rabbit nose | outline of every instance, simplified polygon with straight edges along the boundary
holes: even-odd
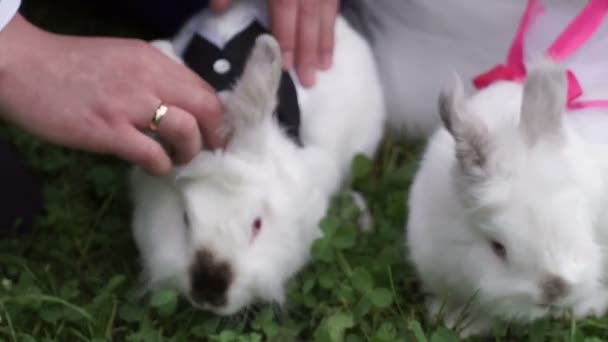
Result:
[[[541,285],[542,297],[544,302],[548,304],[552,304],[562,298],[566,296],[570,290],[570,287],[566,281],[562,278],[558,276],[553,275],[549,275],[542,281]]]
[[[208,304],[217,307],[225,305],[227,301],[226,294],[233,276],[232,270],[230,266],[227,262],[218,262],[208,250],[199,250],[196,255],[190,269],[191,283],[191,293],[193,298],[196,302]]]

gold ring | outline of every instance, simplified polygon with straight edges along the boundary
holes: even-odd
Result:
[[[157,108],[154,113],[153,117],[149,125],[149,128],[153,131],[157,131],[161,121],[163,117],[167,114],[168,110],[168,107],[162,103],[157,107]]]

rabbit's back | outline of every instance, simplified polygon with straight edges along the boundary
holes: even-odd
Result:
[[[305,89],[298,85],[297,90],[302,116],[301,134],[304,145],[319,147],[327,152],[337,160],[342,170],[349,167],[352,157],[359,152],[371,157],[375,151],[383,134],[386,114],[382,89],[371,49],[366,41],[350,25],[343,17],[338,16],[336,24],[334,60],[330,70],[318,73],[316,87]]]

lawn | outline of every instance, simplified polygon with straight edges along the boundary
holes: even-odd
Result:
[[[348,195],[337,196],[328,215],[321,224],[326,236],[315,243],[310,264],[291,284],[286,307],[258,306],[234,317],[220,318],[191,308],[169,290],[145,297],[139,293],[139,262],[130,231],[130,207],[126,177],[129,165],[111,158],[89,155],[48,145],[5,125],[0,127],[0,133],[13,142],[28,164],[43,182],[48,214],[37,223],[35,234],[16,240],[0,239],[0,341],[325,341],[421,341],[439,342],[458,341],[457,335],[424,317],[423,298],[412,269],[405,260],[406,249],[403,238],[407,188],[416,169],[421,146],[398,144],[387,137],[376,161],[356,158],[353,163],[353,186],[365,195],[375,219],[374,232],[362,234],[357,227],[358,211]],[[150,38],[149,31],[126,21],[113,21],[89,8],[84,1],[28,1],[26,12],[31,19],[50,30],[67,33],[121,35]],[[496,325],[492,341],[608,341],[608,320],[587,320],[582,322],[564,321],[558,322],[542,321],[530,326]]]

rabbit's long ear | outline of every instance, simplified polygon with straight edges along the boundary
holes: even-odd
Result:
[[[564,134],[563,119],[567,96],[567,81],[565,69],[546,57],[530,67],[527,78],[525,82],[521,112],[520,129],[526,141],[530,146],[543,139],[554,139],[558,141],[562,139]]]
[[[249,129],[259,123],[265,118],[271,116],[277,107],[277,93],[280,83],[282,71],[282,59],[278,43],[270,34],[263,34],[258,37],[247,61],[242,75],[231,91],[224,94],[222,98],[230,131],[236,135],[240,129]]]
[[[454,139],[455,143],[455,154],[461,169],[464,174],[475,179],[484,178],[487,172],[487,165],[492,149],[489,133],[486,126],[476,117],[467,112],[462,82],[458,75],[454,75],[452,87],[441,91],[438,101],[438,107],[440,116],[444,126]]]

